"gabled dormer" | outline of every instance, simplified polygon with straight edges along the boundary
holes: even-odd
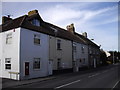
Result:
[[[41,26],[41,22],[43,21],[40,16],[38,12],[38,10],[31,10],[33,11],[29,11],[28,14],[28,20],[32,25],[37,26]]]

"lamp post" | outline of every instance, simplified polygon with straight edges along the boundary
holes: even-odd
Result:
[[[113,65],[114,63],[114,50],[113,52]]]

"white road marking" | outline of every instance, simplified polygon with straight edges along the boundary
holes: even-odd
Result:
[[[57,89],[70,85],[74,83],[80,82],[82,80],[76,80],[78,81],[74,81],[70,83],[59,86],[54,89]]]
[[[115,88],[117,84],[118,84],[120,80],[118,81],[117,81],[113,87],[114,88]]]
[[[101,73],[97,73],[95,74],[87,77],[89,77],[89,78],[99,75]]]

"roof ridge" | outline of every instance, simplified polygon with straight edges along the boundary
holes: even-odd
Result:
[[[51,25],[58,28],[62,30],[67,31],[67,30],[58,26],[51,23],[47,22],[44,21],[44,23]]]

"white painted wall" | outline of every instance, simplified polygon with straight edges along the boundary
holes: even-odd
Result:
[[[2,32],[0,36],[2,36],[0,38],[2,38],[2,40],[0,40],[0,42],[2,45],[2,47],[0,47],[0,53],[2,53],[2,57],[0,56],[1,59],[2,75],[3,78],[9,78],[16,79],[16,75],[14,74],[11,75],[11,77],[10,77],[10,73],[8,72],[19,72],[19,47],[20,43],[19,45],[20,41],[19,43],[20,39],[20,28],[16,28],[18,29],[15,29],[15,33],[13,29],[5,32]],[[11,58],[11,70],[6,70],[5,67],[5,58]],[[10,33],[12,33],[12,43],[10,44],[6,44],[6,35]]]
[[[52,60],[53,60],[53,70],[59,70],[57,69],[58,65],[57,62],[58,64],[58,58],[62,59],[61,60],[61,65],[62,69],[68,69],[72,68],[72,42],[69,40],[64,39],[56,37],[50,36],[49,39],[50,46],[49,47],[49,59]],[[57,50],[57,41],[58,39],[61,40],[61,49],[63,50]]]
[[[77,49],[76,54],[76,62],[78,67],[88,66],[88,46],[84,44],[74,42],[76,43],[76,51]],[[81,49],[82,45],[84,48],[84,53],[82,53],[82,47]],[[84,57],[85,59],[85,64],[83,61]],[[81,63],[80,61],[81,58]]]
[[[48,43],[49,43],[48,39],[48,35],[41,33],[33,31],[27,29],[21,28],[20,33],[21,40],[20,41],[20,79],[25,79],[34,78],[46,76],[49,74],[48,71],[48,63],[49,55],[48,57],[49,53],[48,48],[49,48]],[[33,62],[34,58],[38,58],[42,59],[40,61],[40,66],[41,66],[39,70],[34,70],[33,67]],[[29,74],[30,72],[29,76],[25,76],[25,70],[24,66],[25,62],[29,62],[30,63],[30,67],[29,69],[30,71]],[[41,43],[40,45],[35,45],[34,42],[34,34],[38,34],[40,35]]]

